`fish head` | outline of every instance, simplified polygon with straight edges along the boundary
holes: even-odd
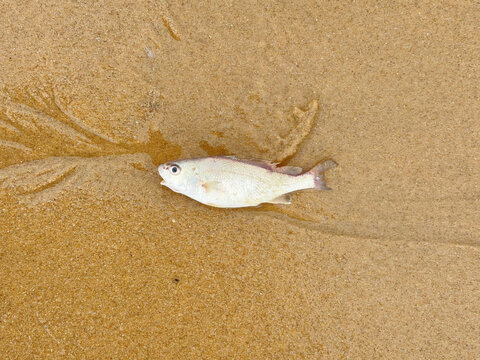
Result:
[[[163,180],[161,184],[169,188],[174,191],[185,194],[188,190],[190,188],[191,184],[195,177],[195,168],[187,161],[177,161],[173,162],[169,162],[162,164],[158,167],[158,172]]]

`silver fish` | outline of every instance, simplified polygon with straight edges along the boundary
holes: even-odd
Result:
[[[176,192],[187,196],[206,205],[223,208],[236,208],[254,206],[264,203],[283,204],[290,204],[289,194],[295,191],[307,189],[330,190],[326,185],[322,175],[323,172],[336,166],[335,162],[331,160],[318,164],[309,171],[302,174],[302,168],[289,166],[277,167],[276,163],[254,160],[243,160],[229,156],[210,157],[179,160],[162,164],[158,167],[158,171],[163,180],[161,184]]]

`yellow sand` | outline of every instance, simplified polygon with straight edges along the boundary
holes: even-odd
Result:
[[[476,359],[480,358],[480,6],[476,1],[416,2],[318,2],[192,1],[164,3],[156,0],[62,1],[0,1],[0,315],[0,358],[5,359],[340,359]],[[161,186],[155,167],[166,160],[231,153],[243,158],[264,158],[306,168],[331,157],[340,165],[326,174],[331,192],[304,192],[294,195],[292,205],[235,210],[208,208]]]

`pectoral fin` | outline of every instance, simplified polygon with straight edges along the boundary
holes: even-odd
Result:
[[[280,196],[269,201],[267,201],[267,203],[276,204],[291,204],[290,198],[290,194],[284,194]]]
[[[206,181],[208,182],[203,182],[201,186],[204,188],[207,193],[212,191],[213,190],[221,190],[221,183],[217,181]]]

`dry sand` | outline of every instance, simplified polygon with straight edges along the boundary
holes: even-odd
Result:
[[[268,5],[255,1],[162,2],[153,0],[61,1],[2,0],[0,6],[0,358],[4,359],[344,359],[480,359],[480,5],[477,1],[353,2],[283,1]],[[292,205],[233,210],[211,209],[161,187],[155,168],[161,162],[177,158],[220,154],[269,159],[307,168],[324,159],[333,158],[341,165],[326,175],[332,191],[296,193]]]

